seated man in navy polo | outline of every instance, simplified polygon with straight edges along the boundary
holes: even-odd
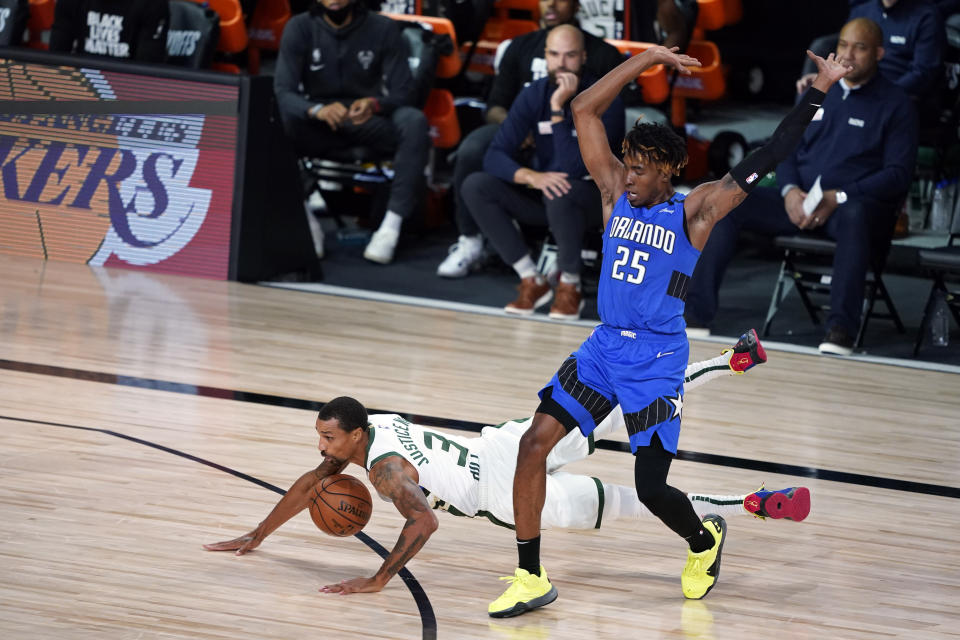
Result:
[[[694,272],[686,304],[688,324],[708,327],[716,316],[720,284],[742,228],[770,235],[794,234],[806,231],[818,231],[838,242],[833,263],[830,310],[820,352],[849,356],[859,325],[867,270],[872,256],[888,249],[897,211],[909,187],[917,150],[917,116],[911,98],[899,87],[878,72],[878,64],[884,54],[880,26],[866,18],[857,18],[844,25],[837,48],[837,59],[853,70],[829,91],[822,106],[807,129],[795,152],[777,168],[778,187],[761,187],[715,227]],[[824,198],[808,216],[803,211],[803,201],[819,176]]]
[[[589,176],[580,153],[569,105],[573,97],[593,83],[595,79],[583,73],[586,56],[583,33],[577,28],[566,24],[551,29],[546,41],[545,54],[548,76],[530,83],[517,97],[484,156],[484,171],[471,174],[463,183],[463,198],[471,216],[503,260],[514,268],[521,280],[518,297],[504,308],[507,313],[528,315],[554,298],[549,316],[559,319],[578,319],[583,306],[580,282],[582,240],[589,225],[601,225],[602,215],[600,192]],[[524,224],[548,225],[557,243],[557,261],[560,272],[556,295],[537,268],[514,220]],[[624,134],[625,122],[624,106],[618,97],[603,116],[610,145],[618,145]],[[522,155],[526,139],[532,135],[535,142],[535,156],[524,165]]]

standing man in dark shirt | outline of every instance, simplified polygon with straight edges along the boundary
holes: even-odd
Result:
[[[517,299],[505,306],[507,313],[530,315],[554,295],[550,285],[539,272],[514,221],[530,224],[548,224],[557,242],[560,278],[550,316],[559,319],[577,319],[583,306],[580,288],[581,246],[585,230],[590,222],[601,224],[600,192],[589,177],[580,153],[569,107],[570,100],[597,80],[586,72],[583,32],[573,25],[560,25],[550,31],[544,48],[548,75],[533,82],[520,92],[486,152],[483,172],[472,173],[463,184],[463,195],[472,217],[506,263],[512,265],[521,280]],[[623,104],[618,97],[603,116],[609,143],[614,146],[623,137],[625,116]],[[528,135],[534,135],[536,155],[530,167],[519,162],[520,149]]]
[[[58,0],[55,7],[55,16],[50,35],[50,50],[55,52],[87,54],[146,62],[161,63],[165,61],[169,13],[168,2],[152,0]]]
[[[694,272],[686,303],[688,321],[708,327],[717,312],[719,288],[727,266],[732,259],[740,229],[745,228],[768,235],[794,234],[807,230],[819,230],[838,242],[833,262],[830,310],[820,352],[838,355],[850,355],[859,325],[866,275],[871,256],[886,250],[891,239],[896,212],[909,187],[917,150],[917,115],[909,95],[878,71],[878,64],[884,53],[882,32],[876,23],[864,17],[849,21],[840,33],[836,59],[853,70],[830,90],[795,152],[776,168],[779,187],[757,187],[753,196],[716,224]],[[803,201],[819,177],[823,198],[809,216],[803,211]]]
[[[861,17],[868,18],[879,24],[884,36],[882,44],[885,52],[879,64],[880,72],[914,98],[925,98],[935,89],[942,71],[943,44],[945,36],[943,19],[934,3],[929,0],[869,0],[851,8],[849,16],[850,20]]]
[[[437,271],[438,275],[445,277],[464,277],[481,256],[483,241],[479,228],[472,218],[463,198],[462,187],[465,180],[470,174],[483,170],[483,158],[500,124],[506,119],[508,110],[521,90],[532,82],[547,76],[547,64],[544,54],[548,31],[558,25],[571,24],[581,31],[585,42],[586,70],[591,76],[600,77],[623,61],[623,57],[615,47],[578,27],[576,17],[579,7],[579,0],[540,0],[540,30],[516,37],[507,46],[500,62],[487,101],[486,124],[474,130],[461,143],[457,151],[453,179],[455,203],[455,221],[460,234],[459,240]]]
[[[317,0],[308,12],[293,17],[284,29],[274,79],[274,87],[285,128],[300,154],[322,156],[330,149],[362,145],[393,156],[395,176],[391,184],[386,216],[364,251],[365,259],[384,264],[392,261],[403,221],[410,218],[419,199],[430,143],[427,119],[422,111],[413,107],[413,84],[406,47],[397,23],[387,17],[371,12],[354,0]]]

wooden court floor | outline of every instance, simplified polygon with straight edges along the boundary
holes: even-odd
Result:
[[[242,285],[0,257],[0,639],[276,638],[552,638],[960,638],[960,375],[770,350],[770,361],[740,378],[722,378],[687,395],[681,448],[728,464],[677,460],[670,482],[689,492],[747,494],[764,481],[770,487],[804,484],[812,489],[813,511],[804,523],[731,517],[719,584],[703,601],[685,602],[678,583],[686,552],[681,542],[657,520],[609,522],[595,532],[546,531],[542,556],[561,598],[537,612],[500,622],[487,618],[486,604],[499,594],[516,561],[512,532],[485,522],[439,514],[440,528],[408,567],[410,580],[394,579],[381,593],[340,596],[318,593],[319,586],[375,572],[381,560],[363,539],[326,537],[301,513],[247,557],[204,552],[200,545],[241,535],[257,525],[297,476],[319,464],[310,402],[351,394],[372,408],[488,425],[532,413],[536,391],[590,329]],[[632,482],[632,457],[603,449],[571,469],[627,485]],[[366,540],[392,548],[403,521],[390,504],[376,501]],[[714,357],[720,344],[692,341],[691,358]]]

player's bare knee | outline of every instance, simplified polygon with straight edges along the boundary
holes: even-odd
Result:
[[[539,435],[533,429],[529,429],[520,439],[518,458],[529,461],[536,460],[542,460],[545,462],[547,456],[553,445],[547,444],[543,435]]]

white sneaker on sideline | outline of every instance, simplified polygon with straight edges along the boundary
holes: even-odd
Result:
[[[307,209],[315,214],[323,212],[327,210],[327,206],[319,191],[313,191],[305,201],[305,205]]]
[[[466,276],[474,265],[478,263],[482,256],[483,243],[482,239],[460,236],[459,241],[451,246],[448,255],[437,269],[437,275],[441,277],[454,278],[461,278]]]
[[[363,254],[364,258],[373,262],[384,264],[392,262],[399,237],[399,232],[388,229],[380,229],[373,233],[369,242]]]
[[[320,223],[309,207],[305,207],[306,214],[308,225],[312,240],[315,252],[318,258],[323,258],[325,254],[324,242],[325,238],[324,232]]]

